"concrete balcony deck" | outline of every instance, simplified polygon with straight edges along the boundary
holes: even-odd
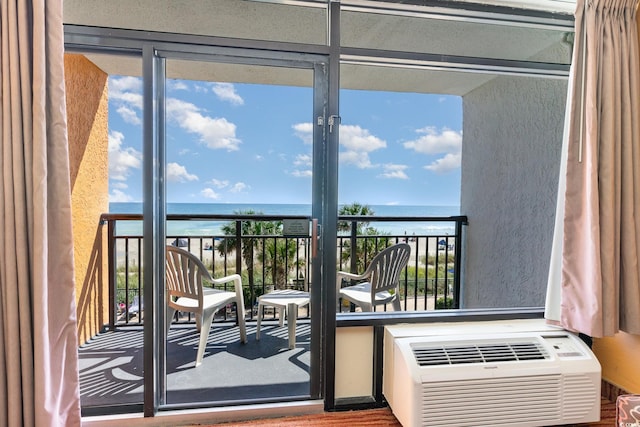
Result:
[[[238,327],[231,323],[214,323],[210,332],[203,362],[198,368],[194,367],[199,335],[194,324],[173,325],[168,336],[167,349],[167,404],[231,404],[237,401],[251,401],[296,400],[309,398],[310,320],[299,320],[296,329],[296,348],[289,350],[287,325],[280,327],[277,321],[266,320],[261,327],[261,340],[255,340],[256,322],[248,322],[247,331],[249,342],[245,344],[240,343]],[[100,334],[79,348],[79,364],[81,399],[84,414],[100,413],[99,408],[127,405],[143,405],[143,331],[141,327],[127,327]]]

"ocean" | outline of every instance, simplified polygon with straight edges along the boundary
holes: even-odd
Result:
[[[167,203],[168,214],[232,214],[249,210],[267,215],[311,215],[311,205],[305,204],[250,204],[204,203]],[[447,222],[438,223],[432,222],[371,222],[370,225],[382,233],[394,235],[451,235],[455,233],[455,223]],[[438,217],[459,215],[459,206],[411,206],[389,205],[369,205],[376,216],[423,217]],[[221,227],[229,221],[167,221],[167,236],[221,235]],[[121,236],[142,234],[142,221],[118,221],[116,233]],[[142,203],[110,203],[109,213],[142,213]]]

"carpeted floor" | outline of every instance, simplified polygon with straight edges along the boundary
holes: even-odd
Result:
[[[248,421],[237,423],[216,424],[208,427],[243,427],[247,426],[258,427],[335,427],[341,426],[358,427],[401,427],[401,425],[394,416],[389,408],[383,409],[336,412],[297,417],[291,417]],[[616,411],[614,403],[607,400],[603,399],[601,405],[601,421],[594,423],[576,425],[572,427],[610,427],[615,426]]]

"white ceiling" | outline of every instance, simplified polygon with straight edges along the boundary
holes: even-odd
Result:
[[[281,2],[237,0],[64,0],[64,23],[69,24],[183,34],[213,36],[325,45],[327,37],[326,12],[322,2]],[[341,42],[343,46],[411,52],[517,60],[536,60],[568,64],[570,57],[569,46],[563,42],[563,32],[542,27],[491,24],[473,19],[461,21],[445,20],[410,14],[390,15],[379,13],[365,13],[358,10],[343,12],[341,20]],[[429,70],[387,68],[344,64],[341,69],[341,86],[345,88],[442,93],[462,95],[493,78],[495,74],[448,72]],[[227,64],[178,61],[167,62],[168,77],[214,81],[246,82],[310,86],[312,79],[311,72],[271,67],[254,67]],[[141,59],[100,55],[86,55],[108,74],[141,75]],[[575,1],[555,0],[485,0],[484,4],[525,7],[540,9],[543,5],[551,11],[565,13]],[[348,1],[350,6],[374,4],[377,8],[385,2]],[[466,4],[472,0],[458,0]]]

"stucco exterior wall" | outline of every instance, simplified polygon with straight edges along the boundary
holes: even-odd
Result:
[[[461,190],[461,213],[468,216],[469,224],[466,230],[465,253],[463,271],[462,305],[466,308],[544,306],[549,262],[553,232],[567,85],[567,80],[506,76],[500,76],[463,97],[463,136]]]
[[[104,227],[100,226],[100,215],[108,211],[108,126],[107,75],[81,55],[65,54],[66,107],[67,107],[72,204],[76,282],[76,297],[78,321],[78,337],[81,344],[98,332],[108,320],[108,295],[107,278],[106,237]]]

